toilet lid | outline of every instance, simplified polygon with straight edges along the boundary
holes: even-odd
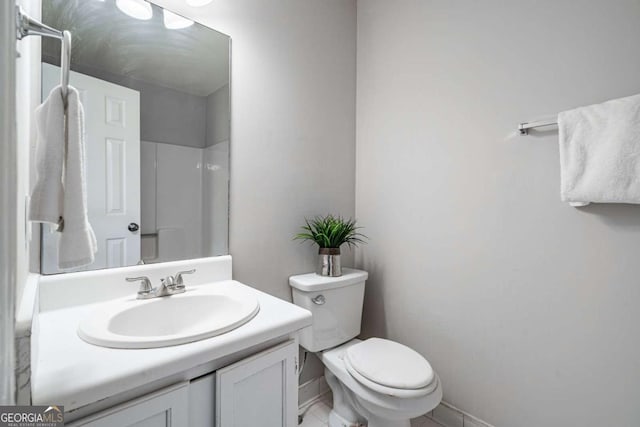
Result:
[[[418,389],[426,387],[434,381],[434,372],[428,361],[413,349],[393,341],[379,338],[371,338],[348,348],[345,356],[353,369],[368,380],[387,387],[401,389]]]

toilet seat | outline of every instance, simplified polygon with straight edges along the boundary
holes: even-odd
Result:
[[[386,395],[406,398],[424,396],[434,391],[438,384],[437,377],[427,360],[410,348],[393,341],[377,338],[372,338],[351,346],[345,351],[343,361],[348,373],[361,384],[375,391]]]

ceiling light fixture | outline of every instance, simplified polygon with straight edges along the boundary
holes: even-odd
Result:
[[[163,10],[163,16],[164,26],[168,29],[179,29],[186,28],[194,24],[194,22],[181,16],[166,10]]]
[[[147,1],[143,0],[116,0],[116,6],[124,13],[136,19],[143,20],[147,20],[151,19],[153,15],[153,11],[151,5]]]
[[[204,6],[212,2],[214,0],[186,0],[187,5],[194,7],[199,7]]]

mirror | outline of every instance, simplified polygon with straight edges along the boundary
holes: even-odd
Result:
[[[98,252],[92,265],[69,271],[90,270],[228,254],[228,217],[230,126],[230,37],[142,0],[49,0],[42,3],[42,21],[52,27],[72,31],[72,45],[70,84],[78,89],[85,113],[85,129],[88,215],[98,241]],[[58,40],[42,39],[42,94],[44,99],[60,80],[60,44]],[[41,252],[41,273],[46,274],[60,273],[57,263],[58,233],[43,225]]]

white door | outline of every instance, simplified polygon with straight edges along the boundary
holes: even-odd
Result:
[[[215,409],[216,427],[244,427],[253,426],[276,427],[297,427],[297,364],[298,346],[296,340],[290,340],[282,344],[235,363],[216,372],[216,405]]]
[[[95,261],[92,265],[73,270],[77,271],[134,265],[140,260],[140,230],[130,232],[129,225],[134,229],[140,225],[140,99],[137,91],[72,71],[70,75],[70,84],[79,91],[85,114],[85,127],[88,216],[99,243]],[[51,232],[49,226],[43,226],[42,272],[46,274],[61,272],[57,267],[58,233]],[[43,62],[42,67],[42,85],[43,97],[47,96],[52,88],[59,83],[60,68]]]

